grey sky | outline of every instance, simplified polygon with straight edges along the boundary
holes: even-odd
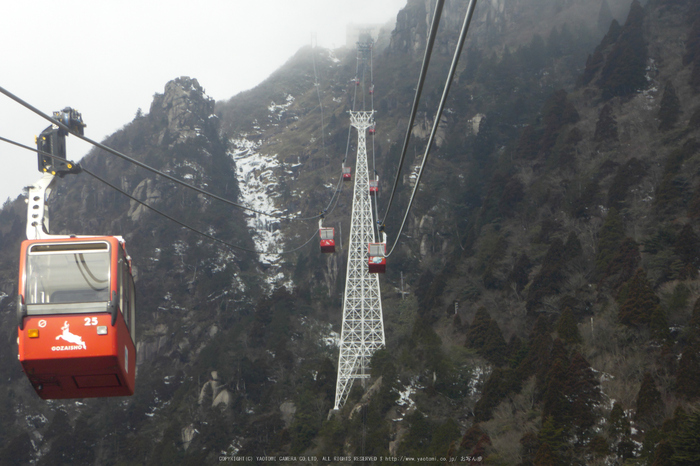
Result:
[[[345,44],[346,25],[350,23],[383,23],[394,19],[407,0],[203,0],[196,2],[177,0],[162,1],[148,0],[35,0],[7,2],[0,17],[0,85],[46,113],[70,106],[80,111],[86,124],[85,135],[99,141],[132,120],[138,108],[148,111],[153,95],[162,92],[166,82],[178,76],[195,77],[213,99],[224,100],[261,82],[302,47],[311,43],[313,33],[319,46],[337,49]],[[20,194],[22,188],[40,178],[34,154],[0,142],[0,202]],[[49,123],[0,94],[0,135],[33,147],[35,138]],[[90,150],[88,143],[68,137],[68,159],[78,160]]]

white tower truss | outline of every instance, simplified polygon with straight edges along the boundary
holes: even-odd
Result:
[[[343,315],[336,392],[334,410],[342,407],[347,399],[354,379],[364,379],[369,377],[369,363],[374,352],[385,345],[381,299],[378,275],[368,273],[368,244],[375,242],[374,223],[369,192],[369,181],[366,145],[366,131],[373,123],[373,111],[365,112],[356,112],[350,111],[351,123],[358,131],[358,142],[348,259],[343,307]]]

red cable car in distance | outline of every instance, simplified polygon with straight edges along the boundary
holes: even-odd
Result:
[[[322,253],[335,253],[334,228],[324,227],[319,227],[320,244],[320,248]]]
[[[21,246],[18,307],[18,358],[34,389],[42,399],[54,399],[119,396],[128,396],[134,394],[136,365],[134,284],[130,258],[126,252],[124,241],[121,237],[103,236],[99,237],[77,237],[25,240]]]
[[[379,183],[378,179],[373,179],[375,180],[369,180],[369,192],[370,196],[374,196],[378,193]]]
[[[351,181],[352,179],[352,168],[350,167],[343,166],[342,169],[342,176],[344,181]]]
[[[368,250],[369,259],[368,262],[369,273],[386,273],[386,242],[382,243],[369,243]]]

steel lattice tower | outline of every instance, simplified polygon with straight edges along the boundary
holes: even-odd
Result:
[[[350,111],[351,125],[358,130],[358,143],[347,270],[343,307],[343,315],[336,392],[334,409],[338,409],[344,405],[350,391],[354,379],[364,379],[369,377],[368,371],[370,359],[374,352],[385,345],[385,341],[379,281],[378,275],[368,273],[368,244],[375,242],[374,223],[369,192],[369,181],[366,145],[366,132],[373,122],[373,111],[365,112],[356,112]]]

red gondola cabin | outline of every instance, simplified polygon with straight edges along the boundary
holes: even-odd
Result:
[[[352,177],[352,171],[351,167],[343,167],[342,170],[342,176],[344,181],[351,181]]]
[[[126,252],[123,238],[103,236],[99,237],[78,237],[25,240],[21,246],[18,307],[18,340],[19,360],[37,394],[44,399],[125,396],[134,394],[136,368],[134,287],[130,259]]]
[[[368,263],[369,269],[369,273],[385,273],[386,269],[386,243],[369,243],[368,251],[369,255],[369,259]]]
[[[370,196],[374,196],[377,194],[378,190],[378,180],[369,180],[369,192]]]
[[[322,227],[319,229],[320,243],[320,248],[322,253],[335,253],[334,228],[326,228]]]

